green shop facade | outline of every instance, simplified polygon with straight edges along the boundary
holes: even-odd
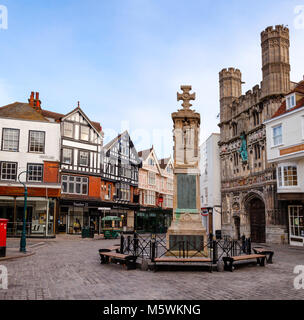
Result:
[[[170,227],[173,216],[173,209],[164,209],[160,207],[147,207],[141,206],[139,211],[135,215],[135,228],[136,232],[141,233],[153,233],[162,234],[166,233],[168,228]]]

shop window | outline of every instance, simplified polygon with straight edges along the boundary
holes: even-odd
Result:
[[[2,150],[5,151],[11,151],[18,152],[19,146],[19,139],[20,131],[17,129],[3,128],[2,137]]]
[[[29,131],[29,152],[40,153],[44,153],[45,149],[45,132],[41,131]]]
[[[42,182],[43,180],[43,165],[41,164],[28,164],[27,169],[27,181],[32,182]]]
[[[9,162],[2,162],[1,165],[1,180],[16,181],[17,175],[17,163]]]

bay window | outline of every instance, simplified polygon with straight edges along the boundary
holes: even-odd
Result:
[[[278,167],[278,183],[279,187],[283,188],[284,187],[289,187],[298,186],[297,167],[296,165],[282,165]]]

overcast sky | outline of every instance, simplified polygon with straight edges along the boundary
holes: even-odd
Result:
[[[289,26],[291,38],[291,77],[293,81],[302,81],[304,72],[304,21],[295,7],[304,5],[304,0],[222,1],[194,0],[44,0],[0,0],[0,4],[8,8],[8,30],[0,29],[0,106],[17,101],[27,101],[31,91],[39,91],[43,108],[66,114],[80,102],[81,107],[91,120],[100,122],[105,132],[105,143],[119,132],[128,129],[138,152],[153,145],[159,158],[172,155],[172,126],[171,113],[180,108],[175,95],[182,84],[191,84],[197,96],[194,107],[202,115],[201,142],[213,132],[219,132],[217,115],[219,111],[218,72],[225,67],[238,67],[243,73],[243,94],[262,80],[261,65],[260,32],[270,25],[283,24]]]

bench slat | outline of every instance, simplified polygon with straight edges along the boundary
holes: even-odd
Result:
[[[168,262],[166,263],[175,262],[212,262],[212,260],[207,258],[155,258],[154,261],[157,262]]]
[[[235,261],[248,260],[252,259],[265,258],[265,255],[257,254],[251,254],[253,255],[249,255],[235,256],[230,258],[233,259]]]
[[[111,257],[115,258],[119,258],[124,259],[130,256],[128,255],[127,255],[111,252],[101,252],[100,255]]]

